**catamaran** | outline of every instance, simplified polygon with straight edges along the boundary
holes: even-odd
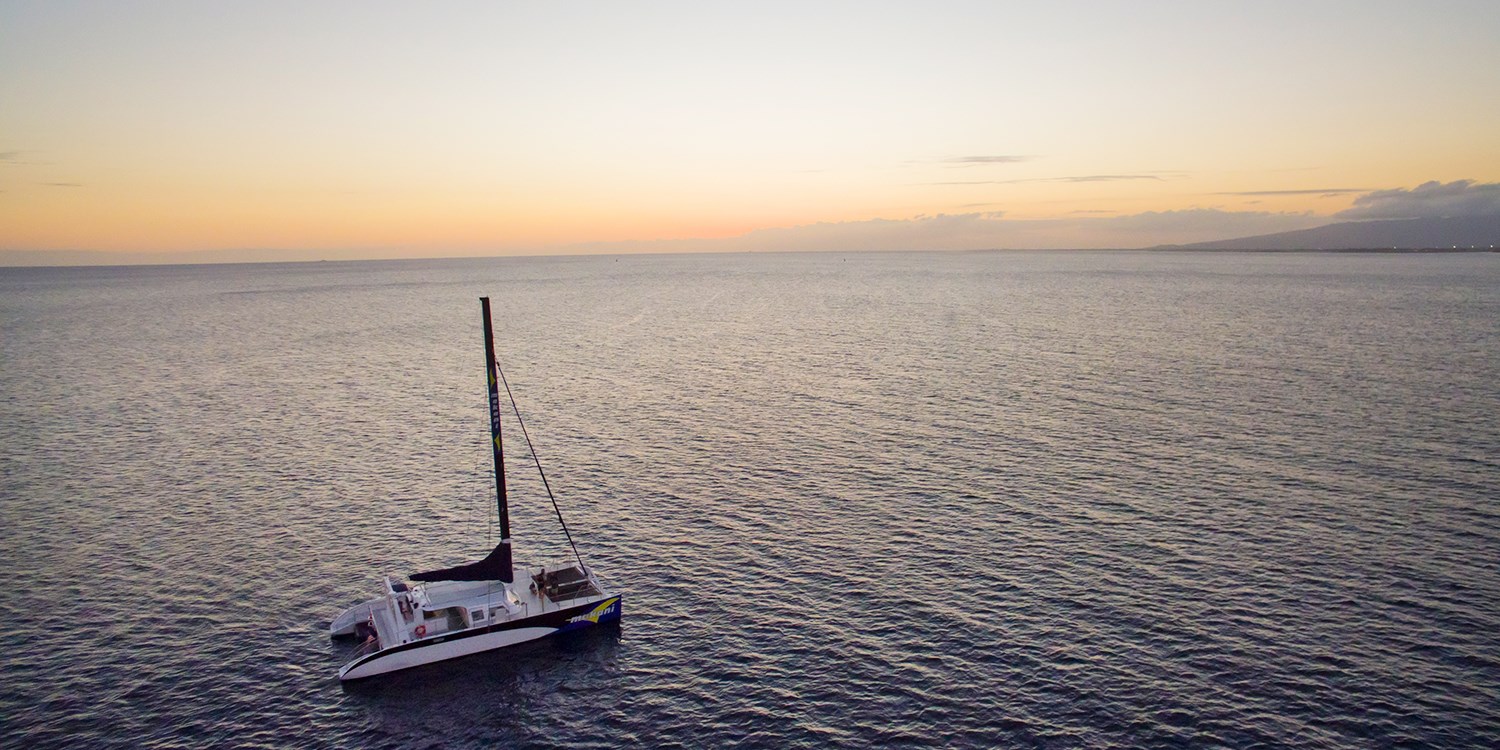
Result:
[[[384,578],[382,595],[346,609],[330,623],[330,634],[336,638],[350,636],[364,640],[338,674],[341,680],[357,679],[505,647],[621,618],[621,596],[608,590],[591,568],[584,565],[559,510],[558,518],[575,556],[570,560],[533,566],[513,566],[501,424],[500,388],[503,384],[524,437],[531,444],[515,400],[496,361],[489,297],[481,300],[487,365],[488,394],[500,538],[494,549],[481,561],[410,575],[411,583],[389,575]],[[552,494],[539,460],[535,462],[550,499]]]

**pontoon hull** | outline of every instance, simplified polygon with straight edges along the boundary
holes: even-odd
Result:
[[[330,623],[330,635],[334,637],[347,637],[354,636],[358,625],[368,620],[376,609],[383,606],[386,601],[384,597],[373,599],[351,607],[343,612]]]

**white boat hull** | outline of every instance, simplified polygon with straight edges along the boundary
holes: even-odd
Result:
[[[354,680],[529,642],[557,633],[619,619],[621,610],[620,596],[603,596],[582,604],[512,622],[460,631],[452,631],[384,649],[356,658],[344,666],[339,673],[340,680]]]

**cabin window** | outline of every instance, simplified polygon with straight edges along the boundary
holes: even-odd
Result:
[[[471,614],[471,619],[475,621],[482,620],[486,617],[484,610],[472,610],[470,614]]]

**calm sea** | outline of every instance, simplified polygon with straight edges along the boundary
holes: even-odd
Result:
[[[138,268],[0,269],[0,744],[19,747],[1082,747],[1496,748],[1500,733],[1500,255],[1048,253],[596,257]],[[379,578],[475,559],[494,543],[478,296],[494,298],[500,358],[581,551],[626,597],[621,625],[343,687],[334,675],[352,646],[326,637],[330,617],[379,590]],[[517,558],[543,561],[567,552],[523,442],[510,450]]]

